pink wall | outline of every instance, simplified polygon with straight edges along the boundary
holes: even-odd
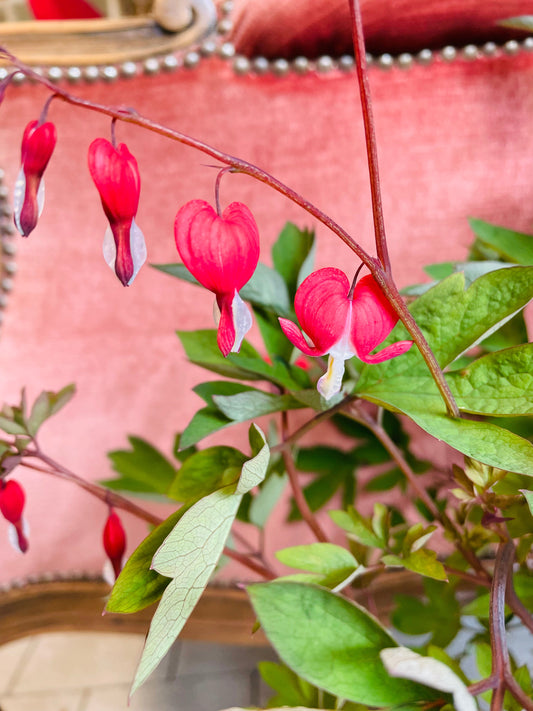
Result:
[[[41,389],[58,389],[70,382],[77,383],[77,398],[42,430],[41,443],[50,455],[90,480],[110,477],[105,451],[125,446],[127,433],[141,434],[169,452],[173,433],[185,426],[200,403],[190,386],[206,378],[198,368],[187,364],[174,330],[212,326],[212,296],[144,267],[133,286],[124,290],[104,263],[100,251],[106,221],[86,167],[87,146],[95,136],[108,136],[109,120],[68,106],[53,101],[49,117],[58,125],[58,145],[46,174],[46,206],[36,231],[26,240],[18,239],[18,274],[0,338],[0,399],[16,403],[23,385],[32,399]],[[400,285],[422,280],[424,263],[465,257],[471,238],[466,220],[469,214],[521,230],[530,230],[533,219],[532,170],[533,56],[523,52],[517,55],[419,66],[407,70],[371,71],[387,225],[394,271]],[[365,155],[354,75],[337,74],[282,77],[236,77],[227,63],[209,59],[196,70],[73,87],[72,92],[95,101],[135,107],[141,113],[259,164],[322,207],[372,251],[372,229]],[[4,522],[0,521],[0,581],[50,571],[99,570],[104,562],[99,539],[106,514],[104,506],[62,482],[26,471],[17,473],[28,493],[27,516],[31,526],[30,549],[26,557],[15,553],[7,544]],[[150,262],[178,261],[171,231],[177,207],[192,198],[212,199],[215,171],[202,165],[213,161],[196,152],[130,126],[118,126],[117,135],[138,158],[143,183],[138,221],[146,236]],[[312,220],[288,200],[243,176],[228,176],[222,183],[222,201],[244,200],[254,212],[261,232],[263,260],[269,262],[269,247],[287,218],[310,227]],[[40,87],[24,86],[10,90],[0,112],[0,165],[6,172],[6,184],[13,185],[18,168],[21,135],[26,122],[37,117],[47,95]],[[318,226],[318,266],[357,267],[348,249]],[[132,548],[146,529],[124,516]],[[281,507],[271,527],[275,539],[288,534],[280,528],[284,512]],[[230,441],[244,443],[245,426]]]

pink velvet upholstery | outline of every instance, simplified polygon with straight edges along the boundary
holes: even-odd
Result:
[[[109,136],[109,120],[53,101],[49,117],[57,124],[58,146],[46,174],[46,206],[37,228],[27,240],[18,239],[18,274],[0,338],[0,391],[2,400],[16,402],[24,385],[31,399],[42,389],[56,389],[75,381],[79,391],[73,403],[44,427],[40,442],[49,454],[81,475],[95,479],[111,476],[105,452],[125,446],[127,433],[140,434],[170,452],[173,433],[186,425],[200,401],[189,388],[206,376],[186,362],[174,330],[212,326],[212,295],[144,267],[131,288],[123,289],[102,259],[101,244],[106,222],[87,168],[87,147],[95,136]],[[464,257],[471,238],[466,218],[471,215],[523,230],[532,228],[533,202],[531,129],[533,112],[533,54],[524,53],[418,66],[405,71],[370,69],[378,136],[386,220],[395,275],[401,285],[422,280],[424,263]],[[236,76],[228,63],[215,59],[203,62],[197,70],[73,87],[71,91],[95,101],[136,107],[138,111],[261,165],[323,208],[372,250],[372,224],[366,163],[356,86],[353,74]],[[17,555],[7,544],[4,522],[0,520],[0,578],[4,580],[56,570],[100,570],[104,558],[100,542],[106,507],[63,482],[21,469],[18,476],[28,493],[27,515],[31,528],[29,554]],[[129,126],[117,126],[117,135],[138,158],[142,183],[138,222],[145,234],[151,263],[178,261],[172,231],[176,210],[191,198],[212,200],[215,172],[203,155]],[[270,262],[269,249],[286,219],[310,226],[310,217],[279,195],[243,176],[226,176],[222,184],[222,202],[244,201],[255,214],[262,240],[262,260]],[[20,139],[25,123],[38,116],[47,94],[40,88],[26,85],[11,90],[0,111],[0,163],[11,186],[18,172]],[[347,248],[319,225],[317,266],[357,266]],[[238,4],[235,36],[255,52],[273,53],[272,42],[260,46],[251,19],[263,3]],[[124,515],[131,551],[146,529]],[[506,2],[510,15],[533,9],[533,2]],[[481,7],[484,13],[502,3],[450,3],[449,8]],[[286,536],[280,528],[286,510],[279,506],[270,533]],[[245,425],[231,441],[246,447]],[[408,5],[424,14],[429,2]],[[280,36],[280,54],[290,42]],[[227,439],[220,435],[205,441],[209,444]],[[341,48],[334,34],[331,53]],[[315,9],[329,4],[308,0]],[[339,19],[330,14],[332,33]],[[472,30],[472,40],[486,37]],[[393,30],[383,31],[384,44]],[[324,48],[323,38],[313,46]],[[435,23],[444,28],[440,14]]]

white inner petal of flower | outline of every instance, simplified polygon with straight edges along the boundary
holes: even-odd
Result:
[[[231,350],[231,352],[238,352],[240,348],[245,335],[251,329],[253,322],[251,314],[248,307],[236,290],[232,305],[232,313],[235,332],[235,341]]]
[[[42,177],[41,179],[37,193],[38,216],[40,217],[42,213],[44,207],[45,195],[45,187],[44,180]]]
[[[133,274],[128,284],[131,284],[142,266],[145,262],[147,258],[147,249],[143,233],[133,219],[130,232],[130,246],[134,269]]]
[[[329,351],[328,368],[326,372],[319,380],[317,384],[318,391],[327,401],[340,391],[345,368],[344,364],[346,360],[351,358],[356,354],[350,343],[350,336],[352,316],[352,304],[350,301],[345,327],[342,336]]]
[[[18,174],[14,189],[13,201],[14,207],[14,220],[18,230],[22,235],[22,229],[20,223],[20,216],[22,209],[24,199],[26,183],[25,176],[23,168],[21,168]]]
[[[147,257],[147,251],[143,233],[133,219],[130,231],[130,248],[134,269],[133,274],[128,284],[129,286],[133,281]],[[108,226],[104,235],[103,248],[103,255],[106,262],[113,271],[115,270],[116,254],[116,246],[112,231],[110,226]]]
[[[8,528],[8,538],[9,542],[14,549],[18,552],[23,553],[19,545],[19,541],[18,537],[17,530],[14,524],[9,523]],[[29,525],[24,517],[22,520],[22,531],[26,539],[28,539],[30,534]]]
[[[103,255],[105,261],[109,266],[114,272],[116,257],[116,247],[112,231],[109,225],[105,233],[104,237],[103,246]]]

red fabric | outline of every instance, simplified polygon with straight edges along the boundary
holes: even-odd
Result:
[[[27,0],[34,15],[35,19],[42,20],[84,19],[88,19],[101,17],[101,13],[96,10],[93,6],[84,0]]]
[[[441,47],[446,45],[461,46],[471,43],[481,43],[491,40],[499,42],[521,34],[497,26],[496,21],[514,16],[533,14],[533,0],[420,0],[360,0],[368,51],[375,53],[415,52],[425,48]],[[285,57],[331,55],[337,56],[351,51],[350,11],[347,0],[235,0],[233,40],[239,52],[248,56]]]

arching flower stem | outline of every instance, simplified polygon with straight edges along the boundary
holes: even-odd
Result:
[[[77,485],[109,506],[128,512],[137,518],[155,526],[160,525],[164,520],[116,492],[110,490],[98,484],[84,479],[46,455],[38,446],[34,439],[35,449],[26,451],[20,465],[30,469],[66,480]],[[254,559],[254,556],[239,552],[229,548],[225,547],[223,553],[227,557],[241,564],[267,580],[273,580],[276,576],[272,570]],[[42,462],[44,466],[26,460],[30,457]]]
[[[47,88],[59,98],[71,105],[76,106],[132,124],[193,148],[231,167],[237,172],[243,173],[267,185],[301,207],[341,239],[358,257],[368,268],[417,345],[437,385],[449,413],[453,417],[459,417],[459,410],[441,369],[421,331],[412,317],[389,273],[385,272],[380,261],[367,253],[352,236],[324,212],[294,190],[264,170],[246,161],[226,153],[199,140],[169,128],[140,115],[135,111],[113,108],[74,96],[65,90],[57,86],[25,64],[21,62],[4,48],[0,48],[0,55],[7,59],[21,72]]]
[[[222,210],[220,200],[220,183],[223,175],[229,172],[235,172],[232,167],[226,167],[219,170],[215,183],[215,202],[217,214],[220,218],[222,215]]]

